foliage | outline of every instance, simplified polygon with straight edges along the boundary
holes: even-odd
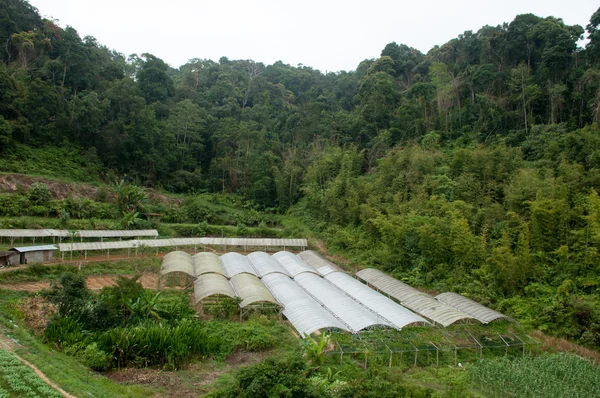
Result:
[[[126,366],[131,363],[138,366],[159,365],[169,365],[175,368],[179,368],[195,357],[208,355],[215,352],[219,352],[222,341],[222,336],[208,335],[199,323],[192,320],[185,320],[180,322],[175,326],[169,326],[162,323],[147,322],[139,325],[125,328],[120,327],[107,330],[98,336],[98,347],[102,350],[108,352],[113,358],[118,367]]]
[[[0,348],[0,397],[18,396],[58,398],[63,396],[62,395],[42,381],[30,368],[18,360],[15,356]]]
[[[326,349],[330,339],[330,336],[326,334],[321,334],[319,337],[319,341],[315,342],[313,339],[308,337],[301,340],[302,346],[308,359],[312,364],[318,368],[323,365],[325,358]]]
[[[37,182],[32,184],[27,193],[28,199],[34,204],[38,205],[47,203],[51,199],[51,194],[46,184]]]
[[[571,354],[557,354],[545,355],[535,358],[525,358],[511,361],[503,358],[485,359],[468,369],[474,380],[486,394],[494,396],[504,396],[508,394],[524,397],[551,396],[589,397],[599,396],[600,376],[595,365],[587,360]]]
[[[316,393],[306,376],[307,369],[306,364],[299,355],[294,355],[290,357],[280,361],[270,358],[268,358],[261,363],[249,367],[243,368],[236,374],[236,379],[234,384],[228,388],[210,395],[215,398],[241,397],[245,398],[258,397],[274,397],[278,396],[299,397],[317,397]]]
[[[239,316],[239,304],[242,300],[238,297],[233,298],[225,297],[221,299],[214,305],[208,307],[204,310],[208,315],[212,315],[216,319],[222,319],[227,320],[232,319]]]

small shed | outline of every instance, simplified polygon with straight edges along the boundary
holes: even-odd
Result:
[[[14,265],[19,263],[19,253],[15,253],[14,251],[8,251],[6,252],[0,252],[0,266],[9,266]]]
[[[9,258],[11,263],[12,264],[31,264],[47,262],[53,260],[53,252],[58,248],[53,245],[39,245],[41,246],[16,247],[9,250],[14,254]]]

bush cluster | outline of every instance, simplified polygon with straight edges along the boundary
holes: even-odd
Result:
[[[102,370],[126,366],[163,366],[175,369],[183,367],[191,360],[211,356],[223,357],[238,349],[257,351],[276,346],[286,329],[264,320],[253,320],[244,324],[227,321],[217,321],[199,322],[185,292],[153,292],[143,288],[136,278],[119,278],[114,287],[105,287],[97,297],[86,288],[84,276],[65,272],[45,295],[48,300],[57,306],[58,312],[45,329],[44,338],[93,369]]]

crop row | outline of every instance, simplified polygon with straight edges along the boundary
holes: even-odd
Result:
[[[8,352],[0,349],[0,398],[9,397],[12,395],[19,397],[36,398],[56,398],[62,397],[61,395],[42,381],[31,369],[19,361],[15,356]]]

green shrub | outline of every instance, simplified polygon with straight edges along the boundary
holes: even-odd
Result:
[[[40,182],[36,182],[32,184],[27,192],[27,197],[32,203],[37,205],[46,203],[50,200],[52,196],[46,184]]]
[[[98,336],[98,347],[112,356],[119,367],[129,365],[141,366],[158,365],[168,365],[178,369],[194,357],[205,356],[220,352],[222,344],[221,336],[207,334],[198,322],[191,320],[185,320],[175,326],[170,326],[163,323],[148,323],[133,327],[109,329]]]
[[[101,371],[107,370],[111,367],[112,359],[110,355],[104,351],[99,349],[97,343],[93,343],[89,344],[81,351],[77,357],[83,364],[89,367],[94,370]]]
[[[65,273],[60,276],[58,283],[53,283],[51,289],[45,294],[49,301],[57,306],[59,311],[59,315],[65,317],[70,316],[77,319],[85,318],[89,309],[88,303],[91,301],[92,292],[86,287],[86,281],[85,276],[71,273]]]
[[[42,205],[34,205],[29,207],[28,207],[26,211],[27,215],[32,216],[36,216],[43,217],[48,215],[51,211],[51,209]]]
[[[67,316],[63,317],[60,316],[55,318],[49,323],[44,332],[44,337],[45,341],[54,343],[60,347],[65,347],[74,346],[85,341],[85,339],[82,328],[82,324],[75,318]]]
[[[320,397],[310,381],[305,377],[308,370],[306,364],[300,355],[296,354],[282,360],[277,360],[272,358],[268,358],[261,363],[240,369],[235,376],[235,381],[232,385],[208,396],[214,398],[246,398],[279,397],[302,397],[306,398],[315,397]]]

